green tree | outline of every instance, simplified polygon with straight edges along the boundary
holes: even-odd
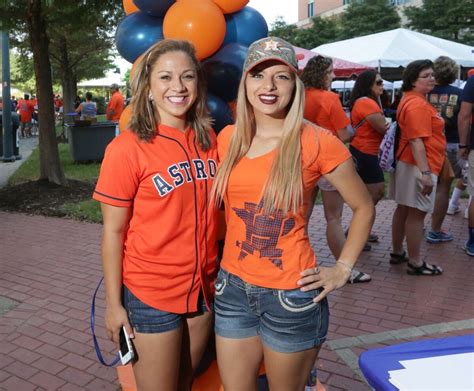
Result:
[[[305,28],[299,28],[295,25],[289,25],[280,17],[271,25],[270,35],[276,36],[286,40],[292,44],[303,48],[310,49],[320,45],[338,40],[340,31],[338,19],[334,18],[324,18],[316,17],[312,18],[312,26]]]
[[[365,0],[361,1],[352,1],[341,16],[341,39],[347,39],[389,30],[399,28],[401,20],[396,10],[395,6],[389,4],[388,0]]]
[[[339,20],[336,18],[329,18],[313,17],[311,27],[307,28],[302,28],[298,30],[296,42],[298,46],[308,49],[312,49],[323,44],[334,42],[338,40],[341,34]]]
[[[448,0],[424,0],[421,7],[406,7],[405,14],[408,20],[408,26],[417,31],[442,38],[470,45],[474,45],[474,32],[472,28],[474,24],[474,5],[472,0],[458,0],[454,1]]]
[[[55,33],[55,26],[64,26],[75,24],[77,31],[93,31],[94,25],[76,25],[73,20],[85,20],[78,17],[84,13],[88,13],[92,16],[101,17],[108,11],[103,8],[112,5],[117,6],[118,0],[78,0],[74,4],[58,0],[5,0],[0,3],[0,14],[2,27],[15,33],[17,41],[27,42],[33,59],[36,89],[38,97],[40,130],[39,144],[40,156],[40,178],[58,184],[67,184],[61,166],[57,146],[54,122],[53,89],[53,84],[51,56],[51,38]],[[70,12],[69,17],[65,19],[65,12]],[[109,23],[117,23],[119,19],[109,21]]]
[[[283,17],[279,16],[272,24],[270,28],[269,35],[281,38],[296,46],[296,38],[298,30],[297,26],[293,24],[287,24]]]

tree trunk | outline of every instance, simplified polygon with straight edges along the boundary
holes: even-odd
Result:
[[[67,42],[66,38],[62,36],[59,39],[60,62],[61,82],[62,86],[63,96],[64,113],[69,113],[74,111],[74,103],[76,95],[76,91],[75,78],[73,74],[71,65],[69,59],[69,55]]]
[[[55,129],[53,95],[51,67],[49,55],[49,38],[46,31],[46,22],[43,14],[41,0],[28,0],[28,8],[27,23],[28,27],[31,47],[32,48],[38,99],[40,129],[39,134],[40,170],[40,179],[45,179],[53,183],[64,185],[67,183],[60,163]]]

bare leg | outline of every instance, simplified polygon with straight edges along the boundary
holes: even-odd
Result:
[[[374,205],[378,205],[377,204],[384,196],[384,184],[382,181],[381,183],[367,184],[366,185],[367,188],[372,198]]]
[[[400,255],[404,252],[403,246],[403,242],[405,238],[405,225],[408,213],[408,206],[398,205],[393,215],[392,222],[392,243],[393,253]]]
[[[426,215],[426,212],[423,212],[415,208],[408,207],[408,211],[406,220],[405,225],[405,230],[407,241],[407,246],[410,263],[414,265],[419,266],[423,263],[420,258],[420,252],[421,244],[423,236],[423,229],[424,219]]]
[[[217,354],[219,370],[225,391],[257,391],[257,381],[259,368],[263,358],[263,350],[261,342],[258,336],[242,339],[234,339],[224,338],[217,336],[216,341]]]
[[[197,368],[207,345],[212,328],[213,322],[213,313],[206,312],[206,313],[190,317],[187,318],[183,328],[183,340],[181,352],[181,364],[179,376],[179,385],[178,390],[187,391],[191,389],[193,375]]]
[[[138,360],[133,366],[137,387],[141,391],[154,391],[158,390],[167,391],[176,391],[178,384],[179,364],[180,360],[182,340],[182,328],[181,328],[164,333],[148,334],[134,332],[135,336],[133,342],[138,355]]]
[[[266,372],[271,391],[298,391],[303,390],[320,349],[320,345],[319,347],[295,353],[282,353],[276,352],[264,346],[264,355]]]
[[[342,250],[345,240],[344,231],[342,225],[342,215],[344,200],[337,191],[321,191],[322,195],[325,216],[327,223],[326,233],[328,245],[332,253],[336,260],[338,259]]]
[[[432,215],[432,220],[431,227],[432,231],[438,232],[441,231],[442,224],[444,220],[448,208],[449,200],[449,193],[452,181],[452,178],[448,181],[442,181],[437,185],[435,203],[434,209]]]

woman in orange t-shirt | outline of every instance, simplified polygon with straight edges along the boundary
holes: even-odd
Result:
[[[374,70],[366,70],[359,75],[352,91],[350,101],[352,126],[355,132],[349,148],[356,162],[356,168],[364,183],[365,183],[375,205],[383,198],[384,194],[385,183],[384,174],[378,162],[378,155],[380,144],[387,129],[388,125],[383,114],[379,99],[383,92],[383,80],[378,72]],[[370,235],[369,240],[373,242],[377,242],[379,238],[375,235]]]
[[[351,123],[340,102],[339,95],[329,90],[335,75],[333,69],[333,62],[331,58],[318,55],[310,59],[306,65],[301,77],[305,87],[305,103],[304,118],[319,126],[329,130],[344,143],[348,142],[352,137],[348,127]],[[321,178],[315,190],[314,198],[316,200],[318,187],[321,191],[325,218],[327,223],[326,228],[326,236],[329,247],[335,259],[338,259],[345,241],[344,230],[342,224],[342,216],[344,200],[337,191],[325,178]],[[367,282],[371,280],[370,275],[354,268],[350,279],[351,283]],[[363,251],[370,250],[370,245],[366,245]]]
[[[434,207],[437,179],[445,159],[446,140],[444,134],[444,121],[435,108],[427,101],[426,96],[435,86],[435,81],[432,60],[418,60],[410,63],[404,71],[402,89],[404,94],[397,111],[397,118],[401,131],[399,144],[396,154],[397,161],[396,172],[392,174],[390,194],[397,203],[392,222],[392,240],[393,252],[389,263],[396,264],[408,262],[407,273],[414,275],[438,275],[442,273],[442,269],[438,266],[427,263],[421,259],[420,249],[423,236],[423,230],[424,220],[427,212],[432,212]],[[403,248],[403,242],[406,237],[408,258]]]
[[[119,331],[123,326],[132,337],[138,358],[132,365],[139,390],[190,390],[193,374],[207,344],[213,321],[212,306],[217,253],[216,242],[216,209],[209,205],[209,194],[217,168],[217,148],[206,107],[204,80],[193,46],[188,41],[162,40],[150,48],[143,56],[137,68],[132,85],[132,116],[127,130],[123,132],[108,145],[93,198],[101,203],[104,223],[102,245],[103,268],[106,291],[106,310],[105,321],[108,336],[115,342],[119,342]]]
[[[303,120],[304,85],[297,75],[297,61],[293,46],[279,38],[268,37],[253,43],[249,48],[238,93],[236,124],[222,130],[218,138],[218,150],[221,163],[215,182],[214,193],[217,202],[224,201],[227,227],[223,257],[216,282],[215,305],[215,326],[218,366],[225,389],[256,391],[258,370],[263,358],[271,389],[302,390],[327,333],[329,316],[326,295],[345,284],[368,236],[373,219],[373,206],[366,188],[355,171],[350,154],[343,144],[329,132]],[[312,196],[316,184],[322,175],[337,189],[354,213],[347,240],[334,267],[316,267],[316,259],[307,234],[308,210],[313,204]]]

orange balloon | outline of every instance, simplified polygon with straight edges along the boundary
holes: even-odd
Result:
[[[139,11],[138,7],[134,4],[133,0],[123,0],[123,7],[125,11],[126,15]]]
[[[163,23],[164,38],[179,39],[189,40],[195,47],[197,56],[199,60],[209,57],[219,49],[224,39],[226,30],[226,25],[225,18],[220,8],[211,0],[182,0],[173,4],[166,13]]]
[[[119,129],[120,133],[121,133],[128,129],[128,124],[131,118],[132,114],[132,106],[129,104],[130,105],[126,106],[121,115],[119,121]]]
[[[132,66],[132,67],[130,71],[129,79],[130,83],[131,83],[135,74],[138,63],[139,64],[143,57],[143,54],[136,59]]]
[[[249,0],[213,0],[221,9],[224,14],[232,13],[238,11],[244,7],[248,4]]]

